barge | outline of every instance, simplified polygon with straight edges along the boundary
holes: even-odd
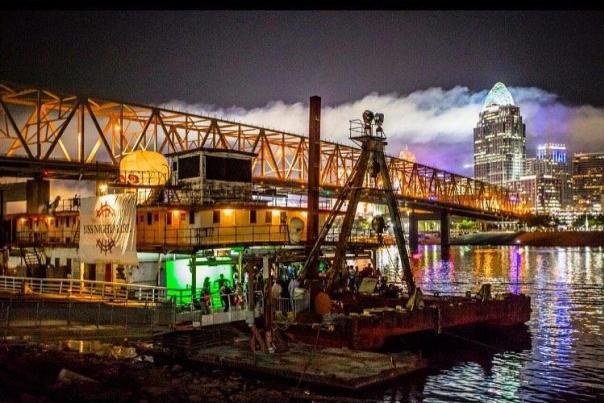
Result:
[[[531,311],[529,297],[524,295],[503,294],[494,299],[483,301],[474,297],[440,296],[424,296],[424,307],[411,310],[402,307],[409,301],[402,299],[364,298],[346,306],[346,312],[334,314],[317,330],[318,315],[306,314],[299,315],[296,322],[289,326],[286,332],[292,339],[302,343],[317,344],[326,347],[344,347],[357,350],[379,350],[388,338],[426,332],[440,333],[449,329],[474,326],[482,324],[495,327],[513,327],[529,320]]]

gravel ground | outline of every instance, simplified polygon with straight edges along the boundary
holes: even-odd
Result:
[[[235,372],[204,367],[194,363],[175,359],[164,354],[153,354],[153,362],[146,361],[152,356],[142,352],[134,358],[116,358],[91,354],[83,354],[64,348],[59,350],[38,345],[26,344],[0,344],[0,402],[22,401],[27,402],[79,402],[83,401],[114,402],[177,402],[181,401],[204,402],[255,402],[332,401],[359,401],[354,399],[313,395],[308,391],[293,388],[293,382],[281,383],[258,379]],[[89,380],[70,380],[58,375],[65,369],[91,379]]]

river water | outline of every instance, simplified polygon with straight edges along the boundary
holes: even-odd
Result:
[[[519,246],[485,247],[451,247],[450,256],[446,261],[441,260],[439,246],[424,246],[413,260],[415,279],[423,289],[462,293],[472,288],[476,291],[480,283],[487,282],[494,284],[494,292],[520,292],[531,296],[532,314],[526,328],[507,333],[480,330],[467,334],[452,331],[433,339],[423,339],[424,346],[420,349],[434,369],[424,374],[389,385],[366,396],[390,402],[401,401],[491,401],[495,402],[510,401],[546,402],[555,401],[604,401],[604,248],[578,248],[527,247]],[[409,342],[403,340],[390,342],[388,349],[406,348],[396,344]],[[431,347],[426,349],[426,341]]]

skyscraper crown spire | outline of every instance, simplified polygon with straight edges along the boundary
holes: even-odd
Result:
[[[498,81],[489,92],[482,107],[483,112],[488,106],[493,105],[503,106],[506,105],[515,105],[512,95],[504,84]]]

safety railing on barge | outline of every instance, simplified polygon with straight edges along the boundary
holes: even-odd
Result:
[[[281,314],[284,319],[289,320],[295,320],[298,314],[306,310],[310,307],[310,294],[307,290],[302,293],[298,293],[294,298],[280,298],[276,299],[276,306],[275,308],[276,312]],[[279,315],[277,315],[277,319],[279,322]]]

